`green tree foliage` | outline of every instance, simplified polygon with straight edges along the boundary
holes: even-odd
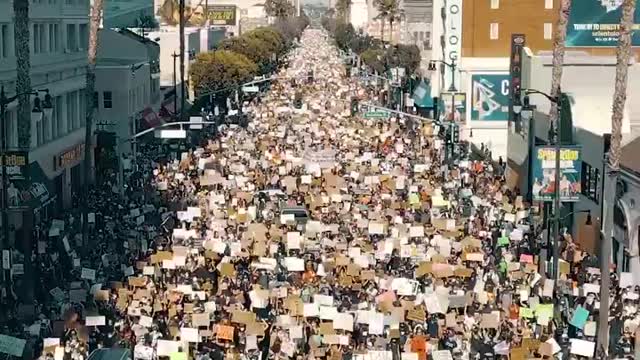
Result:
[[[352,42],[356,35],[354,28],[351,24],[338,23],[335,30],[334,37],[337,46],[341,49],[345,50],[349,48],[349,46]]]
[[[270,68],[272,57],[274,53],[269,49],[269,45],[257,37],[243,36],[229,38],[224,40],[219,44],[218,48],[224,50],[232,51],[245,56],[259,67],[260,73],[264,73]]]
[[[195,88],[198,92],[217,91],[232,88],[250,80],[258,71],[258,66],[244,55],[226,50],[216,50],[216,51],[199,54],[190,68],[190,76],[193,82]]]
[[[379,73],[383,73],[386,69],[384,61],[385,52],[380,49],[367,49],[360,55],[363,62],[369,67],[373,70]]]
[[[385,54],[385,62],[391,67],[401,67],[405,68],[407,74],[413,74],[419,67],[421,59],[420,49],[415,45],[398,45],[389,48]]]
[[[293,6],[289,1],[285,0],[265,0],[265,11],[268,16],[275,17],[278,19],[283,19],[292,16],[296,10]]]
[[[337,14],[338,19],[343,23],[349,23],[350,9],[352,2],[351,0],[337,0],[335,5],[335,9]]]

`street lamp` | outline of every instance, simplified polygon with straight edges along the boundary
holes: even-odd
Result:
[[[53,108],[50,95],[47,89],[27,92],[7,97],[3,85],[0,88],[0,132],[1,172],[2,189],[1,210],[1,214],[3,233],[2,250],[9,250],[9,234],[7,193],[8,187],[8,181],[6,165],[7,142],[6,139],[6,111],[9,104],[10,104],[21,96],[32,95],[37,96],[40,91],[46,93],[45,100],[42,105],[38,97],[34,101],[34,107],[31,116],[31,120],[40,121],[44,113],[48,118],[51,118]],[[2,275],[4,281],[8,286],[11,278],[3,270]]]
[[[456,65],[455,60],[452,60],[451,63],[441,60],[432,60],[429,62],[428,69],[430,71],[435,71],[436,69],[436,63],[441,63],[450,68],[451,70],[451,82],[450,86],[448,90],[450,92],[457,92],[457,90],[455,86],[455,72],[457,68],[457,63]]]
[[[557,124],[550,123],[549,136],[549,142],[554,145],[555,159],[554,194],[554,207],[553,219],[554,223],[553,240],[553,267],[552,272],[553,278],[557,281],[559,273],[558,263],[559,261],[559,247],[558,238],[560,235],[560,208],[561,204],[560,193],[560,135],[561,125],[560,127],[562,105],[561,96],[552,96],[538,90],[532,89],[524,89],[524,97],[522,102],[523,106],[518,105],[514,106],[514,112],[521,115],[524,120],[529,120],[530,135],[533,128],[533,107],[530,105],[529,96],[535,94],[544,96],[552,103],[557,105],[558,117]],[[533,161],[533,151],[530,150],[529,177],[529,183],[531,183],[531,172]],[[531,191],[531,187],[527,190]]]

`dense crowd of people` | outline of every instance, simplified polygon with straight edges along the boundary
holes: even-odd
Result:
[[[325,358],[329,360],[523,359],[534,358],[580,359],[598,357],[595,340],[600,274],[595,260],[567,235],[563,239],[558,282],[547,276],[539,227],[535,226],[538,214],[505,186],[503,173],[488,162],[460,154],[455,162],[444,163],[444,146],[437,124],[412,118],[367,119],[350,116],[350,97],[376,102],[375,93],[365,91],[355,78],[346,77],[342,62],[324,32],[307,29],[298,48],[291,53],[290,67],[281,69],[269,92],[246,109],[252,119],[247,128],[221,125],[218,137],[175,155],[154,144],[140,145],[137,165],[123,190],[113,180],[91,192],[90,243],[82,243],[79,214],[71,214],[39,229],[34,259],[38,267],[36,322],[24,326],[13,319],[1,331],[15,341],[24,338],[42,359],[85,359],[98,348],[130,348],[135,359],[220,359]],[[613,280],[611,336],[614,350],[608,358],[633,356],[640,290],[624,273]],[[302,94],[302,107],[294,106],[295,93]]]

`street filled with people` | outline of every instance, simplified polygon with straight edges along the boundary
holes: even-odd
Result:
[[[363,360],[525,359],[534,358],[578,359],[601,358],[595,345],[601,276],[597,260],[567,234],[561,240],[558,280],[548,272],[551,261],[539,255],[547,246],[542,237],[540,213],[506,186],[502,169],[490,160],[459,151],[445,156],[446,140],[440,136],[444,127],[428,119],[391,114],[388,118],[367,119],[360,113],[352,117],[351,98],[359,97],[361,103],[377,103],[377,94],[348,74],[338,51],[324,30],[307,29],[289,57],[289,66],[279,69],[269,91],[243,109],[251,120],[246,127],[221,125],[218,134],[175,154],[154,143],[139,145],[135,168],[123,189],[114,179],[91,191],[88,243],[82,243],[80,213],[72,213],[39,228],[33,245],[37,279],[34,321],[24,324],[17,319],[20,306],[5,310],[10,319],[2,328],[4,353],[31,348],[32,358],[85,360],[96,349],[130,348],[135,359],[294,359]],[[639,315],[640,288],[631,286],[631,274],[613,272],[610,332],[611,350],[607,358],[633,358]]]

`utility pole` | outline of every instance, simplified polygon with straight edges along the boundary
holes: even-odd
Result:
[[[180,47],[180,81],[181,97],[180,118],[182,117],[181,115],[185,108],[186,99],[185,96],[185,78],[184,74],[185,68],[185,0],[179,0],[179,14],[180,18],[179,25]]]
[[[176,59],[181,56],[180,55],[175,53],[172,54],[173,60],[173,84],[175,96],[174,97],[174,110],[176,117],[178,113],[177,100],[178,93],[177,84],[177,72]]]

